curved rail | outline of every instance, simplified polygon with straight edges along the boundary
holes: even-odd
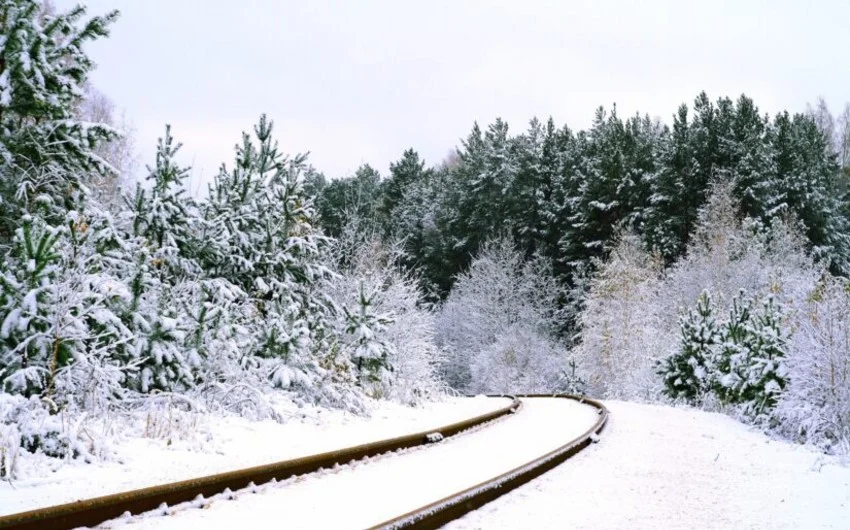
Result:
[[[36,530],[41,529],[62,530],[95,525],[121,516],[126,513],[137,514],[156,509],[164,503],[169,506],[194,500],[199,496],[209,497],[223,492],[228,489],[235,490],[276,480],[281,480],[385,453],[423,445],[454,435],[517,411],[523,403],[515,396],[498,396],[512,398],[512,402],[506,406],[491,412],[438,428],[403,436],[295,459],[161,485],[18,513],[0,517],[0,530]]]
[[[406,529],[423,530],[436,529],[473,511],[540,476],[579,452],[597,439],[596,435],[604,429],[608,418],[608,410],[601,402],[579,396],[563,395],[532,394],[517,397],[559,397],[576,400],[594,407],[598,410],[599,418],[594,425],[579,437],[544,455],[492,479],[427,505],[371,528],[370,530],[387,530]]]

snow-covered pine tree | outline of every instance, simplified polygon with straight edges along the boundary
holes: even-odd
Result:
[[[681,341],[679,351],[662,362],[659,372],[664,382],[664,394],[673,399],[683,399],[692,404],[700,404],[707,394],[712,390],[713,364],[717,349],[722,341],[722,331],[716,321],[714,304],[709,291],[703,291],[698,300],[696,309],[691,309],[680,320]]]
[[[720,345],[709,364],[712,390],[723,404],[736,404],[741,402],[742,396],[742,390],[746,384],[749,365],[749,360],[753,347],[752,299],[748,297],[745,290],[741,289],[737,295],[733,297],[728,319],[723,324],[721,329],[722,337]]]
[[[755,418],[771,412],[786,386],[788,372],[785,359],[787,355],[787,334],[782,325],[782,309],[776,301],[774,296],[770,295],[763,303],[761,309],[755,316],[749,353],[742,386],[739,390],[740,400],[744,407],[743,413],[749,416]]]
[[[766,298],[759,312],[752,311],[754,302],[742,291],[733,299],[729,320],[723,324],[724,339],[715,359],[714,392],[722,403],[737,405],[743,414],[753,419],[763,417],[772,410],[786,384],[785,348],[786,332],[781,329],[781,311],[772,295]]]
[[[327,360],[329,367],[341,381],[360,382],[369,394],[410,404],[441,394],[445,388],[437,372],[442,356],[436,345],[435,315],[431,306],[424,302],[416,277],[402,268],[404,242],[386,243],[367,226],[365,233],[357,222],[350,222],[339,239],[334,240],[328,249],[332,261],[338,265],[336,274],[322,282],[319,290],[343,308],[337,319],[337,355]],[[383,366],[374,371],[357,370],[357,363],[366,368],[367,360],[357,354],[364,349]],[[362,322],[368,327],[370,338],[359,329]]]
[[[197,327],[189,327],[183,305],[178,295],[186,290],[176,288],[183,283],[201,280],[201,268],[194,256],[195,242],[203,238],[198,232],[202,221],[194,200],[186,195],[184,182],[189,170],[178,165],[175,159],[181,145],[175,144],[168,125],[164,136],[158,140],[154,167],[148,167],[148,188],[138,184],[134,195],[126,198],[127,234],[115,262],[123,260],[131,296],[123,312],[124,319],[134,332],[133,348],[125,360],[138,368],[129,385],[142,392],[188,388],[195,384],[204,348],[187,348],[186,342],[197,332]]]
[[[516,176],[512,179],[511,188],[507,191],[510,197],[508,217],[512,220],[514,240],[528,253],[534,253],[539,247],[537,241],[541,226],[541,217],[540,206],[544,195],[551,195],[551,173],[546,163],[551,161],[544,158],[546,142],[550,134],[554,133],[554,126],[551,119],[546,130],[535,117],[530,123],[527,132],[516,139],[515,146],[517,161]]]
[[[729,171],[736,186],[735,194],[739,199],[742,212],[746,215],[768,224],[772,219],[783,211],[784,193],[777,176],[776,151],[772,141],[772,129],[766,119],[759,115],[758,109],[750,98],[742,95],[736,103],[734,120],[732,128],[732,137],[724,139],[735,163]]]
[[[381,189],[387,190],[392,188],[382,187],[380,173],[369,165],[365,164],[358,168],[352,176],[345,178],[333,180],[324,184],[316,198],[316,206],[322,226],[326,235],[333,237],[339,237],[350,219],[356,218],[359,223],[369,223],[378,226],[379,221],[383,219],[382,202]]]
[[[83,50],[84,44],[107,35],[109,26],[117,17],[117,11],[84,21],[85,7],[78,6],[66,13],[52,13],[41,0],[6,0],[0,3],[3,19],[0,28],[0,213],[0,244],[16,239],[3,266],[5,283],[0,320],[8,323],[3,338],[11,351],[21,355],[17,379],[6,382],[21,392],[45,392],[53,388],[58,373],[76,361],[91,360],[92,347],[103,353],[98,344],[120,330],[108,308],[112,296],[98,289],[113,284],[110,278],[96,275],[97,249],[90,228],[92,217],[85,211],[85,189],[80,176],[92,172],[108,173],[114,170],[94,152],[98,145],[115,137],[116,132],[106,125],[78,121],[75,111],[93,63]],[[2,245],[0,255],[7,254]]]
[[[521,172],[533,172],[537,175],[533,179],[518,176],[518,181],[523,182],[533,180],[537,182],[533,194],[534,208],[525,228],[536,243],[534,249],[552,261],[553,271],[557,276],[563,272],[559,261],[558,242],[563,232],[561,210],[566,199],[564,187],[565,174],[568,170],[570,149],[572,145],[572,132],[567,128],[557,129],[551,116],[545,126],[542,135],[539,158],[527,154],[521,161]]]
[[[16,239],[16,249],[6,261],[0,304],[5,317],[0,336],[8,349],[0,365],[6,391],[48,397],[56,406],[78,404],[89,409],[103,409],[119,395],[127,373],[132,368],[120,354],[131,348],[132,333],[121,317],[123,308],[130,298],[129,290],[107,261],[101,246],[104,239],[101,234],[109,231],[109,219],[96,216],[93,211],[88,218],[76,212],[68,212],[68,228],[54,229],[36,217],[25,219]],[[8,287],[17,287],[17,295],[12,291]]]
[[[3,384],[2,390],[27,395],[38,395],[47,388],[52,370],[70,360],[70,353],[63,342],[55,342],[51,336],[55,282],[58,275],[61,256],[57,248],[64,229],[49,227],[40,218],[27,215],[22,220],[22,226],[17,229],[12,252],[0,266],[0,314],[3,318],[0,324],[0,337],[3,347],[0,351],[0,378]]]
[[[476,123],[459,151],[459,163],[453,171],[453,180],[456,190],[453,218],[448,226],[449,249],[451,253],[448,257],[449,268],[456,273],[466,268],[472,256],[478,252],[481,245],[497,231],[511,229],[513,222],[501,212],[509,213],[514,209],[511,203],[516,198],[509,196],[518,167],[513,139],[508,136],[509,125],[503,119],[498,119],[483,132]]]
[[[66,13],[47,13],[41,0],[1,0],[0,7],[3,17],[0,27],[0,195],[3,207],[0,216],[0,243],[9,242],[19,224],[20,216],[32,209],[33,201],[43,201],[49,206],[46,221],[55,226],[63,224],[66,210],[80,210],[84,192],[80,184],[80,175],[90,171],[109,172],[114,170],[93,151],[96,146],[115,137],[116,131],[106,125],[82,122],[76,119],[74,113],[77,100],[84,95],[83,86],[94,63],[83,50],[84,45],[107,35],[109,26],[119,16],[117,11],[84,21],[85,8],[79,5]]]
[[[779,154],[781,158],[779,179],[788,205],[805,227],[805,234],[810,241],[813,256],[827,263],[835,274],[847,275],[850,271],[850,225],[838,202],[838,193],[834,186],[839,169],[830,147],[830,143],[810,117],[797,114],[789,124],[786,117],[782,118],[780,126],[789,127]]]
[[[425,168],[425,162],[421,160],[417,152],[411,148],[404,151],[401,159],[394,163],[390,163],[390,177],[382,184],[381,202],[379,210],[388,233],[394,229],[394,220],[400,212],[395,212],[398,206],[407,194],[410,186],[429,178],[431,170]]]
[[[146,178],[149,183],[148,189],[138,184],[133,199],[126,201],[133,216],[133,235],[143,238],[151,253],[150,266],[158,272],[159,280],[172,286],[182,278],[198,277],[201,269],[195,260],[194,245],[201,220],[195,201],[187,195],[184,181],[189,175],[189,168],[180,167],[175,159],[182,145],[174,142],[169,124],[163,137],[158,140],[154,167],[148,167],[149,174]]]
[[[389,360],[395,355],[392,345],[383,340],[384,333],[393,320],[390,315],[380,314],[375,311],[374,303],[377,293],[367,291],[361,281],[357,301],[357,305],[352,311],[345,307],[346,332],[351,336],[351,351],[350,356],[356,368],[360,384],[374,395],[374,389],[379,388],[386,376],[386,372],[393,370]]]
[[[689,136],[688,106],[683,104],[674,116],[671,131],[660,138],[658,147],[659,168],[649,183],[650,195],[642,216],[645,220],[644,237],[649,247],[661,254],[669,264],[684,252],[695,213],[691,211],[693,203],[699,200],[699,183],[694,181],[692,162],[692,147]]]
[[[248,134],[243,134],[243,144],[237,148],[234,166],[229,171],[223,166],[210,187],[210,197],[204,207],[204,215],[208,225],[203,252],[202,266],[210,277],[221,277],[249,294],[254,314],[250,321],[250,334],[257,338],[251,354],[258,369],[265,370],[272,383],[285,388],[298,388],[308,394],[316,390],[323,371],[319,365],[320,357],[331,350],[325,341],[331,328],[329,304],[312,290],[316,282],[331,273],[323,262],[320,251],[326,240],[314,225],[315,212],[302,187],[306,156],[286,157],[281,154],[272,135],[274,124],[263,115],[254,129],[255,142]]]

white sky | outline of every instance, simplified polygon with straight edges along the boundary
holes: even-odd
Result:
[[[836,114],[850,98],[850,2],[845,0],[777,1],[531,1],[424,1],[236,0],[82,0],[95,15],[117,7],[122,13],[110,38],[88,47],[98,66],[91,81],[125,111],[136,128],[137,146],[145,163],[152,159],[156,139],[171,122],[175,136],[184,143],[183,162],[194,166],[193,186],[199,189],[232,154],[232,147],[263,111],[274,119],[282,149],[290,153],[311,151],[310,162],[331,178],[350,174],[362,163],[370,163],[382,172],[409,147],[415,147],[428,163],[438,163],[468,133],[475,119],[484,125],[501,115],[518,132],[536,115],[576,129],[587,127],[597,106],[617,103],[621,116],[640,111],[668,122],[678,106],[706,90],[710,97],[750,95],[763,112],[800,111],[822,94]],[[57,8],[65,10],[77,0],[56,0]]]

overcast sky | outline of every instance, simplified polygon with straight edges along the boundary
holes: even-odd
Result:
[[[850,98],[850,3],[846,0],[814,1],[642,1],[638,2],[576,1],[476,1],[158,0],[83,0],[93,15],[117,8],[123,13],[108,39],[89,46],[98,67],[91,79],[135,124],[137,145],[144,162],[151,161],[156,139],[168,122],[183,145],[183,162],[194,166],[193,185],[198,189],[232,154],[233,146],[264,111],[274,119],[282,148],[289,153],[311,151],[310,162],[331,178],[352,173],[361,163],[370,163],[382,172],[409,147],[415,147],[430,165],[440,162],[478,120],[483,126],[499,115],[518,133],[534,115],[577,129],[587,127],[597,106],[616,103],[622,116],[639,111],[669,122],[676,108],[705,89],[710,97],[750,95],[763,112],[800,111],[822,94],[835,114]],[[77,0],[56,0],[58,9],[69,9]]]

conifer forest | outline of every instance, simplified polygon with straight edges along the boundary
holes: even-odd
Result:
[[[181,131],[164,123],[157,145],[137,145],[110,110],[109,99],[90,84],[89,44],[109,40],[120,14],[56,9],[41,0],[0,0],[0,477],[14,477],[14,454],[39,451],[57,458],[98,458],[98,445],[85,441],[75,419],[146,410],[160,402],[259,419],[279,419],[269,396],[358,413],[370,399],[413,405],[448,394],[563,392],[645,403],[683,404],[721,412],[777,436],[835,454],[850,453],[850,108],[833,115],[822,100],[809,108],[767,114],[747,94],[685,94],[665,118],[621,114],[615,104],[587,110],[593,124],[580,130],[541,115],[523,123],[469,123],[469,132],[445,160],[424,160],[413,144],[382,173],[366,163],[349,175],[327,174],[279,141],[274,116],[262,115],[232,133],[235,145],[200,194],[186,186],[193,168],[180,165]],[[133,179],[134,152],[155,160]]]

